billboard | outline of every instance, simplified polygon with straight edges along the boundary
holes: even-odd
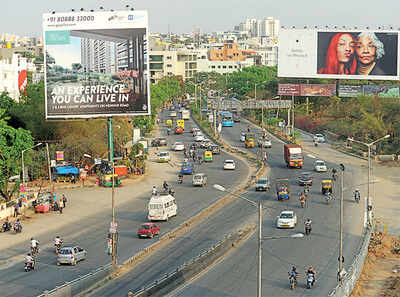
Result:
[[[367,96],[375,96],[385,98],[399,98],[400,96],[399,92],[399,88],[398,86],[394,86],[374,85],[364,85],[363,88],[363,94]]]
[[[339,97],[357,97],[363,94],[362,86],[360,85],[339,85],[338,92]]]
[[[97,117],[147,115],[151,113],[149,92],[147,48],[148,16],[146,11],[112,11],[90,12],[83,11],[79,12],[43,14],[43,36],[45,47],[45,70],[46,119],[86,118]]]
[[[326,96],[330,97],[332,96],[336,96],[336,85],[334,84],[301,84],[300,87],[300,96]]]
[[[328,31],[316,30],[286,29],[280,30],[279,43],[278,68],[278,77],[324,78],[345,79],[355,79],[398,80],[400,75],[399,72],[399,60],[398,56],[399,36],[398,32],[370,31]]]
[[[284,95],[289,96],[293,95],[296,96],[300,96],[300,85],[296,84],[278,84],[278,95]]]

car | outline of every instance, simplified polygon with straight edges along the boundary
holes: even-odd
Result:
[[[233,121],[236,122],[240,122],[241,121],[240,116],[234,115],[233,117]]]
[[[255,188],[256,191],[268,191],[270,188],[270,183],[268,178],[266,177],[262,177],[264,178],[259,178],[256,183]]]
[[[194,137],[194,141],[196,142],[199,142],[204,141],[205,137],[202,133],[196,133],[198,134]]]
[[[181,134],[185,131],[184,130],[181,126],[176,126],[174,130],[174,133],[177,134]]]
[[[181,166],[181,170],[180,173],[185,175],[190,174],[188,175],[194,174],[194,167],[192,163],[185,163]]]
[[[200,144],[200,147],[203,148],[207,148],[212,145],[212,143],[210,139],[205,138]]]
[[[139,238],[145,237],[149,238],[153,238],[155,235],[159,235],[160,233],[160,229],[156,224],[152,223],[144,223],[138,228],[138,232],[137,234]]]
[[[272,143],[271,142],[268,138],[264,138],[264,140],[261,136],[258,140],[258,146],[261,147],[263,143],[264,148],[270,148],[272,147]]]
[[[327,167],[325,162],[321,160],[318,160],[314,162],[314,168],[316,172],[327,172]]]
[[[241,142],[245,142],[245,132],[241,132],[240,140]]]
[[[181,142],[175,142],[172,147],[174,151],[183,151],[185,149],[185,145]]]
[[[176,117],[177,116],[176,111],[171,111],[169,114],[170,117]]]
[[[201,129],[194,127],[192,127],[190,131],[193,135],[194,137],[195,135],[194,134],[201,131],[199,130]]]
[[[207,175],[203,173],[197,173],[193,175],[192,181],[192,185],[195,186],[200,186],[202,187],[207,185]]]
[[[298,184],[301,186],[307,185],[312,186],[313,180],[312,173],[310,172],[304,172],[299,176],[298,180]]]
[[[316,139],[319,143],[323,143],[325,142],[325,138],[324,135],[320,134],[315,134],[314,139],[315,141]]]
[[[170,161],[170,157],[169,152],[160,152],[158,157],[158,161],[159,163],[168,162]]]
[[[87,253],[84,249],[78,246],[74,246],[70,247],[62,247],[57,255],[57,265],[63,264],[67,264],[76,265],[78,262],[86,259]]]
[[[236,164],[234,160],[225,160],[224,163],[224,170],[235,170],[236,168]]]
[[[154,139],[153,139],[151,143],[152,146],[155,147],[166,146],[167,144],[167,139],[164,137],[158,137]]]
[[[215,154],[220,154],[221,150],[219,146],[215,144],[211,144],[208,149],[211,150],[212,153]]]
[[[279,228],[295,228],[295,227],[297,224],[297,215],[293,212],[295,211],[287,210],[286,210],[281,212],[277,219],[276,227]]]

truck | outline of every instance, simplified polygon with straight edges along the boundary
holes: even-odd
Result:
[[[303,153],[302,148],[300,145],[296,144],[285,144],[284,147],[284,159],[287,167],[289,168],[293,167],[298,168],[302,168],[303,166]]]
[[[188,110],[182,110],[181,113],[182,119],[185,120],[189,120],[190,118],[190,111]]]

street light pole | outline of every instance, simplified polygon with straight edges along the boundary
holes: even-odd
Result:
[[[338,273],[340,284],[342,279],[343,263],[342,258],[343,260],[343,215],[344,209],[343,209],[344,189],[344,165],[340,163],[341,167],[341,180],[340,199],[340,239],[339,258],[339,269]]]
[[[366,143],[356,140],[352,138],[348,138],[348,140],[356,142],[364,145],[368,147],[368,171],[367,192],[367,204],[366,208],[367,214],[367,224],[368,228],[372,228],[372,200],[370,196],[370,181],[371,161],[371,146],[380,141],[386,139],[390,138],[390,134],[388,134],[370,143]]]

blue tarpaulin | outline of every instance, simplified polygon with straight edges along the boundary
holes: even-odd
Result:
[[[60,167],[56,167],[56,173],[59,175],[66,175],[70,174],[79,175],[79,169],[75,167],[71,166],[64,166]]]

